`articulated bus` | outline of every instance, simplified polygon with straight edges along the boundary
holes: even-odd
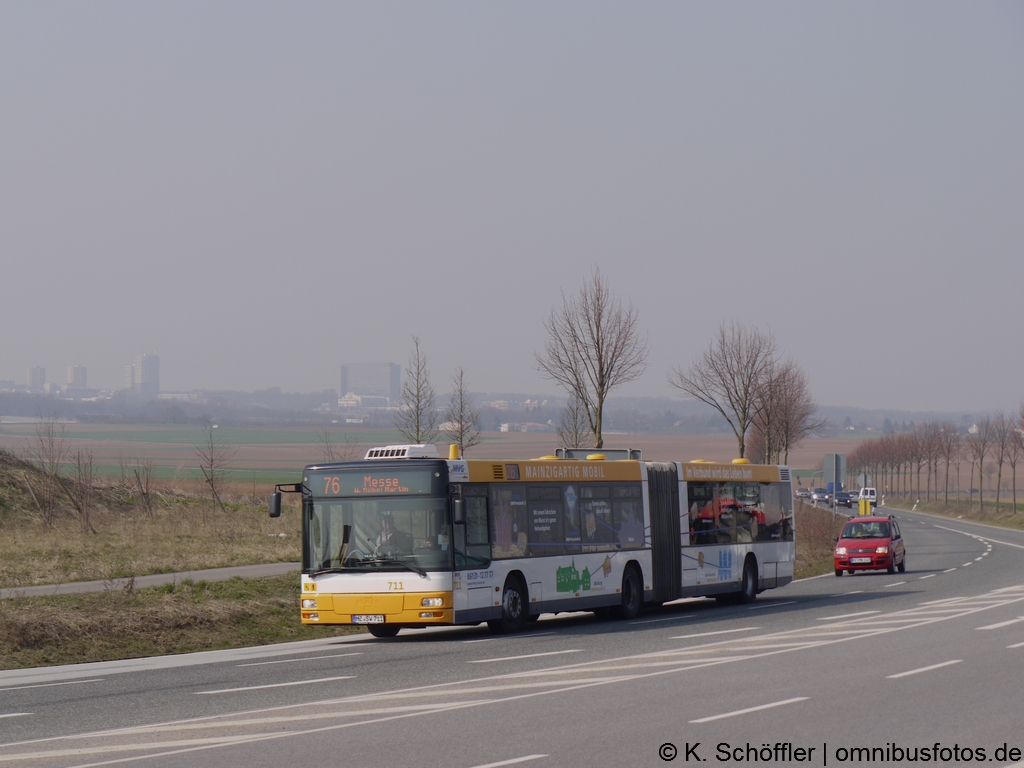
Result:
[[[543,613],[585,611],[634,618],[645,604],[656,605],[684,597],[712,596],[724,602],[750,602],[763,590],[785,585],[793,580],[795,548],[792,488],[789,467],[756,465],[738,459],[729,464],[698,461],[683,463],[644,462],[636,451],[580,452],[560,449],[558,455],[529,460],[464,460],[454,445],[449,459],[442,459],[433,445],[404,445],[370,449],[362,461],[315,464],[305,467],[301,483],[277,485],[270,499],[270,516],[280,515],[282,492],[302,493],[302,533],[301,618],[307,624],[362,624],[376,637],[394,637],[403,628],[487,622],[494,632],[515,632]]]

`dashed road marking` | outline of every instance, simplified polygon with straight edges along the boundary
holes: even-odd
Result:
[[[941,663],[900,673],[887,676],[887,679],[895,679],[909,676],[937,669],[957,664],[962,662],[962,660],[951,660],[946,662]]]

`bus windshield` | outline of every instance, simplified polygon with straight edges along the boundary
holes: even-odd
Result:
[[[344,498],[314,499],[308,511],[307,539],[303,566],[306,573],[332,569],[373,571],[380,570],[451,570],[452,558],[445,498],[421,496],[390,498]],[[351,526],[347,547],[343,544],[344,526]]]

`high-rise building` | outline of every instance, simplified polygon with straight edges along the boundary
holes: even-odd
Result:
[[[160,392],[159,377],[159,356],[155,354],[143,354],[136,356],[134,363],[125,367],[125,389],[129,390],[133,396],[144,398],[155,398]]]
[[[68,369],[67,390],[87,390],[87,368],[84,366],[70,366]]]
[[[345,364],[341,366],[339,398],[343,398],[350,393],[360,397],[386,398],[386,405],[396,406],[401,399],[401,365],[393,363]]]
[[[45,368],[41,366],[35,366],[28,369],[26,379],[26,383],[30,391],[35,392],[40,392],[44,391],[46,379]]]

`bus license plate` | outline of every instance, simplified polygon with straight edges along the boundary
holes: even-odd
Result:
[[[867,557],[850,558],[851,564],[867,564],[871,563],[871,558]]]
[[[384,615],[352,615],[352,624],[384,624]]]

